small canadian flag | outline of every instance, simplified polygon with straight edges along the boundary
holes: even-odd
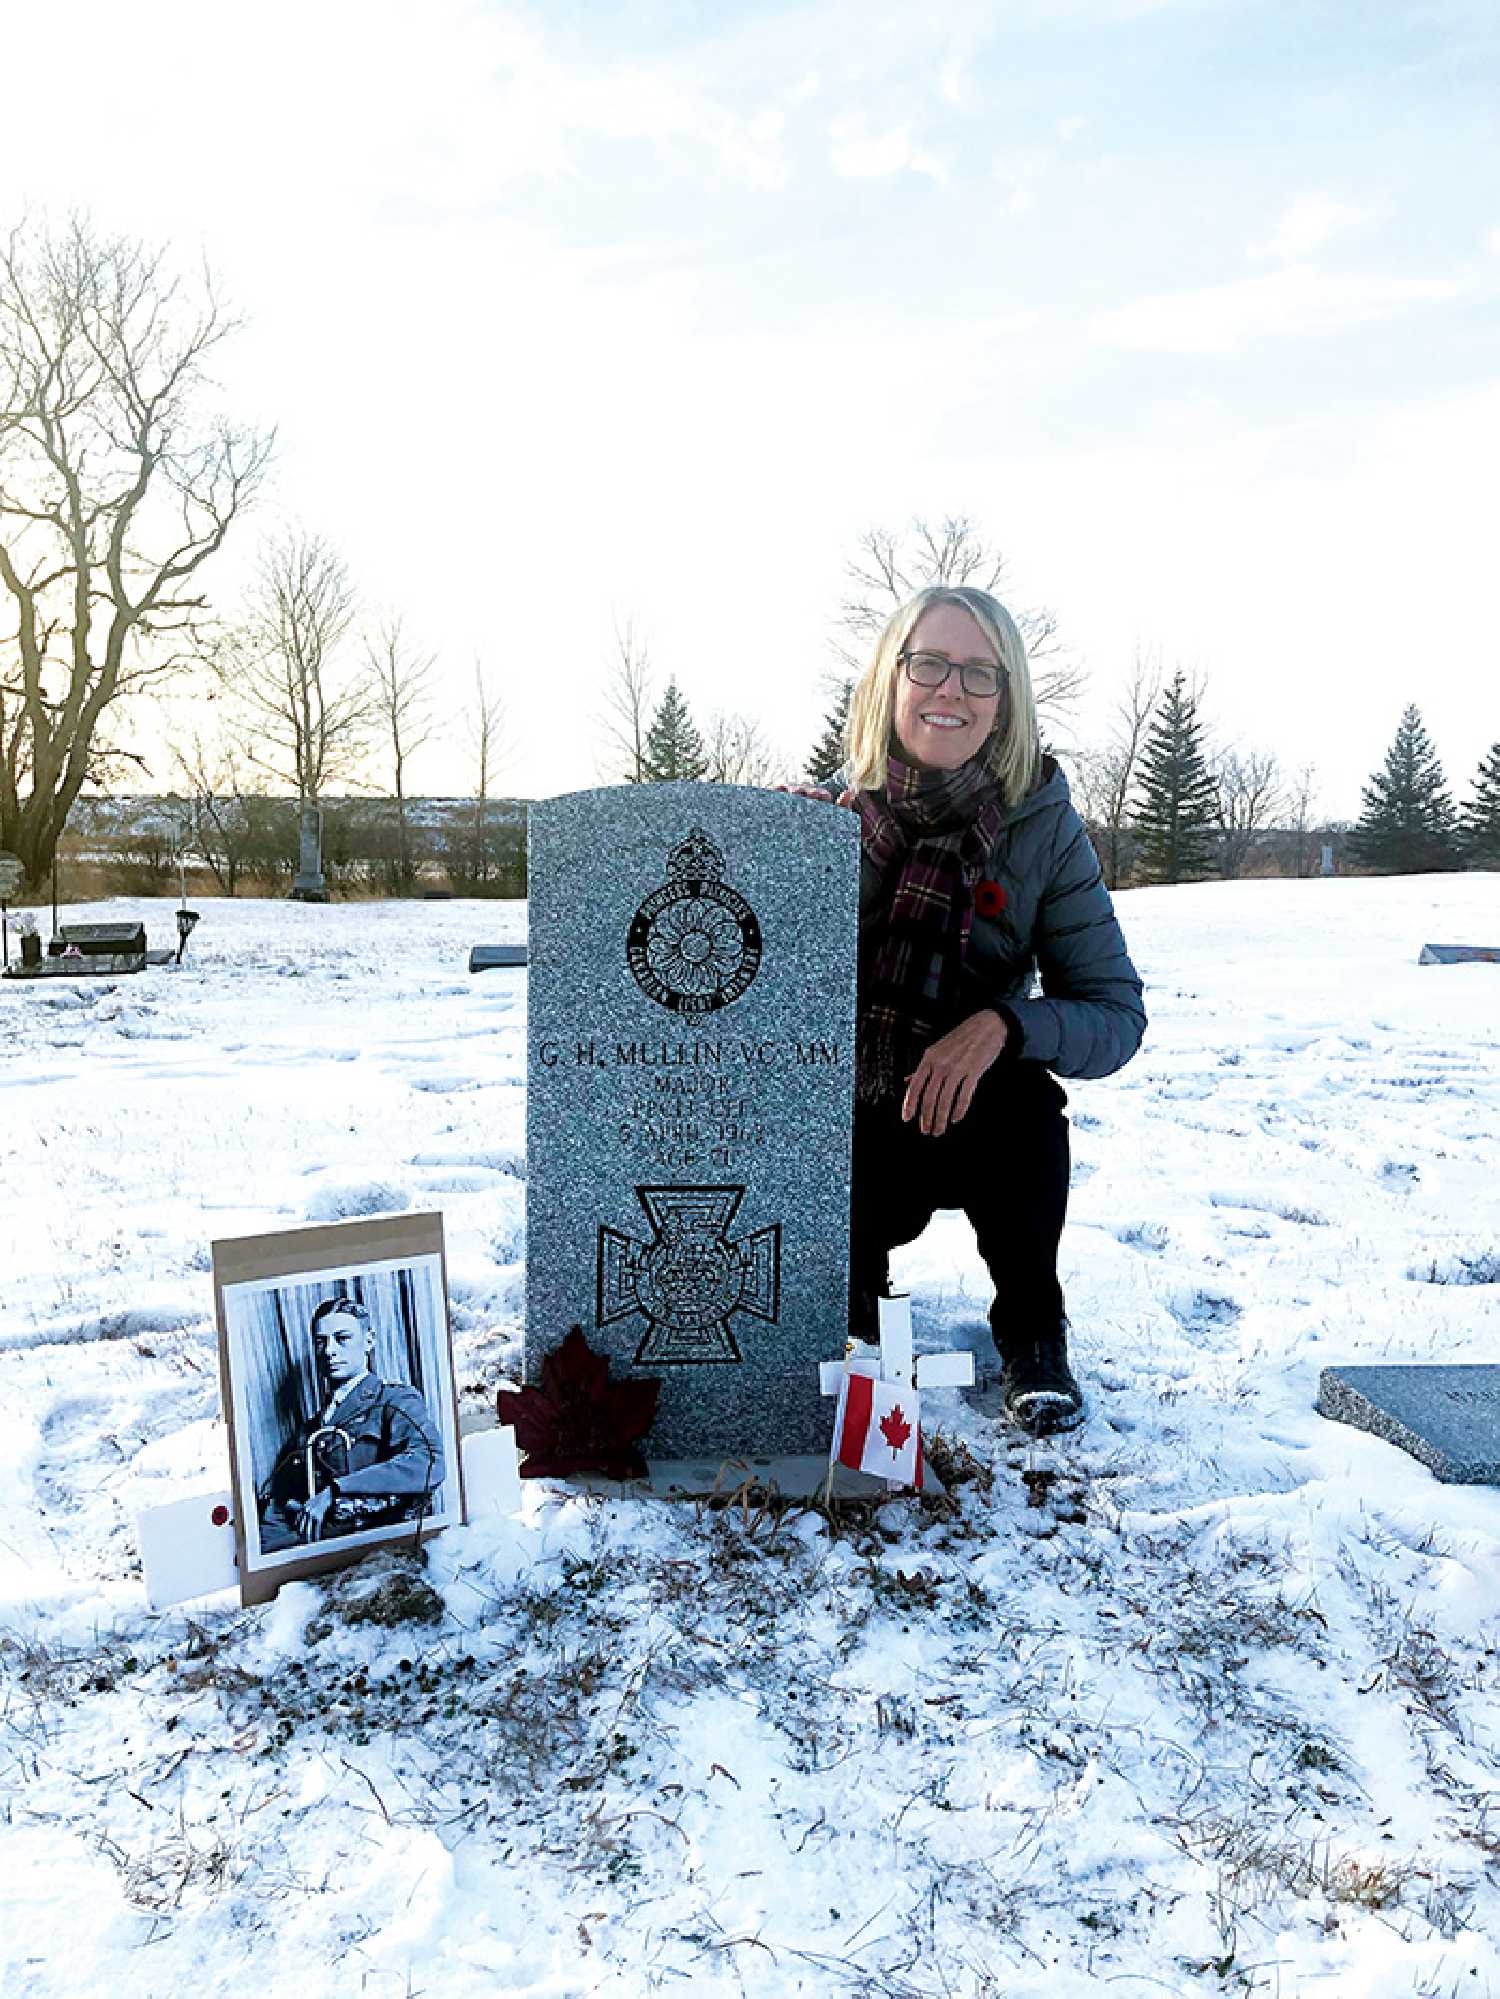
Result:
[[[921,1489],[920,1399],[916,1389],[876,1379],[873,1374],[851,1368],[846,1372],[839,1394],[830,1461]]]

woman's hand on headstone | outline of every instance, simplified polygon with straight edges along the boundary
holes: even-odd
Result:
[[[858,810],[858,795],[854,789],[846,789],[837,796],[826,787],[801,784],[779,784],[772,787],[776,791],[832,804],[848,809]]]
[[[1009,1031],[1001,1015],[986,1009],[972,1016],[928,1047],[909,1080],[901,1108],[903,1121],[917,1120],[924,1135],[939,1136],[966,1115],[978,1083],[1000,1055]]]

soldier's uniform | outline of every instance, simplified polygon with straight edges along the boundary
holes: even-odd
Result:
[[[268,1552],[301,1546],[300,1513],[308,1498],[307,1443],[320,1429],[328,1431],[313,1444],[314,1484],[317,1490],[333,1489],[334,1501],[318,1539],[323,1540],[384,1525],[422,1520],[446,1474],[442,1440],[418,1391],[406,1385],[387,1383],[367,1372],[324,1417],[319,1415],[282,1452],[259,1492],[262,1550]]]

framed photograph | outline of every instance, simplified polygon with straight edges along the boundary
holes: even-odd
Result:
[[[412,1545],[465,1518],[441,1215],[433,1213],[350,1222],[216,1242],[212,1247],[224,1409],[229,1435],[237,1554],[243,1603],[266,1602],[282,1583],[340,1567],[375,1545]]]

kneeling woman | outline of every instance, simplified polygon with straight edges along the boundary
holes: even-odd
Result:
[[[960,1207],[971,1222],[996,1291],[989,1317],[1003,1364],[1004,1413],[1031,1432],[1072,1428],[1084,1404],[1068,1362],[1067,1321],[1056,1265],[1071,1172],[1065,1095],[1054,1078],[1100,1078],[1122,1067],[1138,1049],[1145,1025],[1141,983],[1130,961],[1091,842],[1054,758],[1042,755],[1025,648],[1010,614],[988,593],[964,587],[929,587],[910,600],[889,621],[851,701],[847,766],[833,784],[862,820],[860,967],[851,1280],[851,1329],[873,1338],[878,1298],[888,1287],[888,1252],[918,1237],[937,1208]]]

